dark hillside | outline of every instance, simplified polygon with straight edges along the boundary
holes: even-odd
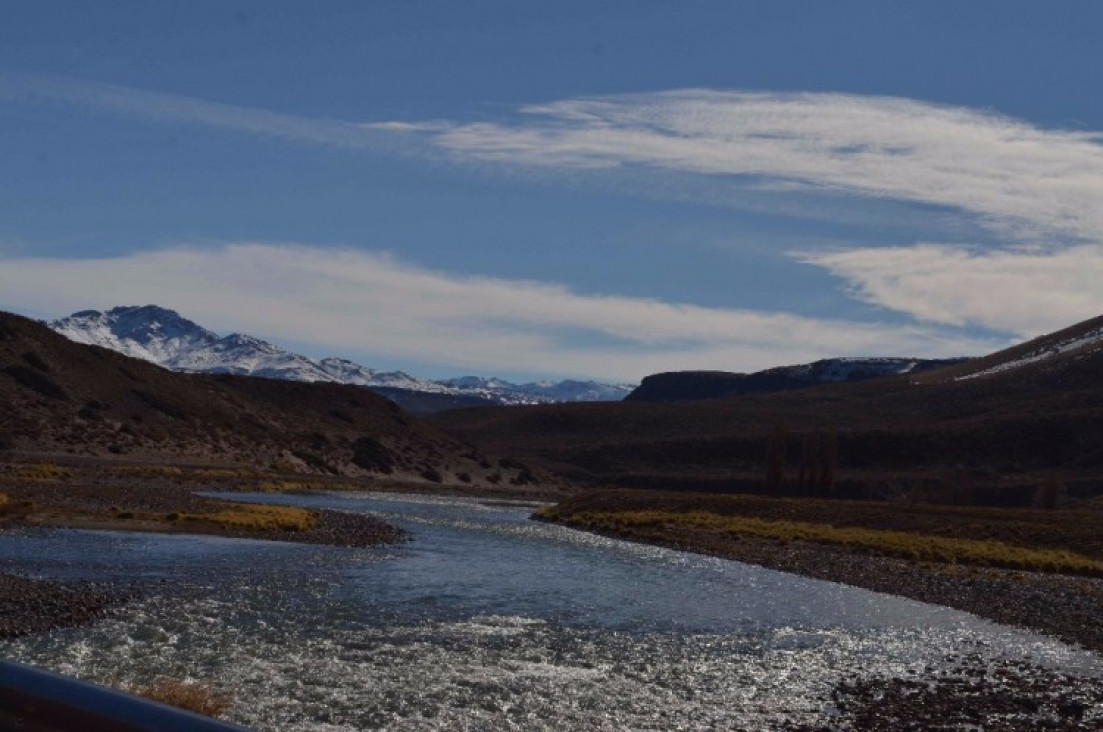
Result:
[[[624,398],[628,401],[685,401],[719,398],[744,394],[767,393],[818,386],[828,383],[853,382],[884,377],[900,373],[918,373],[962,363],[969,359],[841,358],[833,358],[800,365],[778,367],[748,374],[719,371],[687,371],[659,373],[644,378],[638,388]]]
[[[984,380],[995,378],[1004,383],[1012,381],[1037,386],[1061,387],[1098,385],[1103,372],[1099,356],[1103,348],[1103,315],[968,362],[917,377],[921,383],[936,383],[949,380]]]
[[[454,435],[483,447],[528,458],[592,484],[712,491],[771,490],[799,494],[830,492],[846,496],[904,497],[949,502],[1023,503],[1103,493],[1103,350],[1093,347],[1090,335],[1103,325],[1103,317],[1066,330],[1040,343],[1087,343],[1023,365],[1021,356],[1038,351],[1035,343],[963,365],[860,382],[829,384],[805,389],[677,403],[639,402],[462,410],[438,415],[432,421]],[[1016,365],[973,378],[959,377],[1013,361]],[[775,471],[772,485],[767,482],[767,456],[772,453]],[[1044,487],[1050,498],[1038,499]]]
[[[398,405],[404,410],[415,415],[421,416],[454,409],[493,405],[496,403],[488,398],[470,395],[443,394],[430,392],[424,392],[407,389],[387,387],[370,387],[371,391],[384,397]]]
[[[368,390],[353,386],[307,383],[222,375],[194,375],[175,373],[103,348],[76,344],[33,320],[0,312],[0,449],[15,454],[108,456],[131,460],[246,465],[268,470],[348,475],[373,475],[419,481],[455,483],[507,482],[522,470],[503,467]]]

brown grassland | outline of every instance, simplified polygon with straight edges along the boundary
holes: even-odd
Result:
[[[1051,510],[1012,509],[741,495],[714,495],[634,491],[607,491],[577,496],[537,512],[538,518],[625,537],[655,539],[676,530],[736,541],[743,537],[836,546],[855,552],[947,564],[963,564],[1103,577],[1103,511],[1095,509]]]
[[[876,501],[853,501],[749,495],[718,495],[675,492],[610,490],[578,495],[536,512],[536,518],[609,536],[727,558],[765,567],[953,607],[1002,623],[1029,628],[1103,652],[1103,510],[1089,502],[1074,509],[1002,509]]]
[[[342,531],[334,532],[334,517],[328,512],[292,507],[258,505],[203,497],[198,492],[255,492],[365,489],[365,485],[346,480],[339,483],[304,476],[297,479],[246,469],[180,467],[160,464],[112,464],[101,460],[68,458],[67,465],[39,461],[0,463],[0,525],[14,525],[106,529],[171,533],[194,533],[327,543],[370,543],[397,539],[401,533],[365,516],[360,531],[351,525],[358,519],[341,518]]]

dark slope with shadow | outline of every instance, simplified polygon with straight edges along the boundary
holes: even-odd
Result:
[[[463,410],[441,414],[431,420],[455,436],[483,447],[527,458],[587,483],[631,487],[719,491],[764,490],[768,446],[780,444],[783,490],[798,493],[810,487],[799,482],[800,466],[811,450],[822,455],[813,461],[821,471],[829,450],[834,463],[833,490],[840,495],[894,497],[951,494],[963,501],[1022,503],[1030,501],[1040,485],[1059,482],[1077,496],[1103,492],[1103,337],[1103,318],[1097,318],[978,360],[926,372],[796,390],[680,403],[630,402]]]
[[[625,401],[687,401],[718,398],[747,394],[767,393],[812,387],[831,383],[854,382],[904,373],[913,374],[963,363],[967,359],[847,358],[832,358],[805,364],[778,367],[747,374],[718,371],[684,371],[659,373],[644,378],[639,387],[625,397]]]
[[[470,485],[511,479],[518,470],[507,470],[434,426],[422,422],[382,397],[357,386],[306,383],[237,376],[176,373],[104,348],[74,343],[36,321],[0,312],[0,450],[19,455],[72,455],[154,462],[250,466],[266,470],[377,477]]]

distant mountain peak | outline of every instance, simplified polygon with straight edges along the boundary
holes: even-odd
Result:
[[[567,401],[620,400],[632,387],[578,381],[546,382],[518,385],[499,378],[471,376],[439,381],[414,376],[401,371],[385,372],[369,368],[345,358],[331,357],[316,360],[288,351],[255,336],[239,333],[220,336],[170,309],[151,304],[136,306],[117,306],[106,311],[82,310],[48,324],[51,328],[77,342],[101,346],[152,362],[171,370],[208,373],[227,373],[299,381],[352,384],[380,391],[390,398],[401,401],[404,393],[462,398],[469,404],[519,404]],[[457,399],[440,401],[444,405],[456,404]]]

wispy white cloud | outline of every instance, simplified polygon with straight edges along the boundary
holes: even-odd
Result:
[[[997,344],[957,336],[938,329],[856,323],[773,312],[710,308],[647,299],[578,293],[559,285],[527,281],[446,275],[405,264],[383,254],[282,244],[244,243],[212,248],[178,247],[108,259],[7,259],[0,268],[0,293],[6,306],[62,314],[81,308],[152,302],[176,309],[214,328],[246,331],[313,345],[318,351],[439,364],[442,368],[635,380],[660,370],[699,368],[748,370],[836,355],[955,355],[986,352]]]
[[[835,94],[780,94],[687,90],[663,93],[570,100],[525,108],[519,121],[459,125],[434,135],[435,143],[461,157],[519,165],[573,169],[632,167],[720,178],[746,175],[777,195],[814,190],[943,206],[963,213],[1009,238],[980,247],[922,245],[813,253],[798,257],[845,279],[849,292],[870,303],[934,323],[981,326],[1006,333],[1035,335],[1102,313],[1103,302],[1103,136],[1097,132],[1050,130],[984,111],[941,106],[906,99]]]
[[[160,122],[199,125],[227,129],[291,142],[357,150],[393,149],[400,142],[395,133],[403,126],[362,124],[341,120],[294,115],[191,97],[143,90],[100,82],[64,77],[0,72],[0,99],[79,105]],[[418,124],[402,130],[440,130],[439,126]]]
[[[806,253],[799,257],[842,278],[860,299],[936,324],[975,325],[1027,336],[1103,312],[1097,285],[1103,278],[1103,136],[1100,132],[1047,129],[989,112],[897,98],[815,93],[787,94],[690,90],[566,100],[531,106],[479,123],[442,120],[347,121],[306,117],[73,79],[0,73],[0,98],[85,106],[162,122],[200,124],[298,143],[352,150],[436,154],[510,170],[571,171],[573,179],[622,168],[654,195],[682,200],[705,189],[709,202],[739,204],[749,187],[782,200],[829,191],[827,207],[842,207],[847,196],[931,204],[964,214],[1010,239],[973,249],[948,244]],[[752,368],[834,353],[971,352],[979,346],[924,327],[901,330],[743,310],[719,310],[645,300],[577,295],[561,287],[496,280],[468,280],[434,274],[375,256],[326,251],[329,263],[352,257],[349,270],[392,300],[349,295],[351,305],[388,315],[375,331],[387,336],[357,335],[368,351],[433,360],[434,345],[417,346],[422,331],[447,346],[456,365],[511,364],[518,369],[554,362],[562,373],[643,374],[649,369],[704,367]],[[145,272],[176,256],[197,269],[196,276],[221,275],[197,264],[240,259],[240,246],[205,252],[181,250],[80,264],[110,281],[109,267]],[[298,281],[287,268],[265,265],[292,289],[308,282],[339,286],[343,280],[301,249],[283,247],[269,251],[272,261],[297,261],[312,276]],[[625,348],[575,348],[560,332],[571,328],[623,340]],[[316,301],[334,304],[335,293],[309,291],[287,314],[292,322]],[[195,312],[203,304],[178,286],[170,290]],[[62,271],[66,264],[40,260],[33,272]],[[417,294],[419,302],[403,299],[394,282]],[[259,280],[248,297],[266,303]],[[9,260],[0,281],[21,270]],[[336,329],[326,344],[341,345]],[[158,300],[156,289],[143,299]]]
[[[990,112],[899,98],[837,94],[690,90],[572,99],[524,107],[498,121],[470,123],[446,120],[351,121],[295,115],[72,78],[0,72],[0,98],[80,105],[162,122],[206,125],[295,142],[349,149],[424,153],[435,149],[462,160],[580,171],[628,166],[688,175],[748,177],[756,190],[784,193],[822,191],[945,206],[973,214],[1004,232],[1103,240],[1103,133],[1047,129]],[[658,180],[655,193],[682,197],[669,180]],[[730,203],[739,206],[737,188]]]
[[[971,251],[933,244],[922,244],[910,247],[868,248],[828,253],[795,254],[799,260],[820,266],[847,280],[854,294],[863,300],[933,322],[954,325],[974,325],[1025,336],[1039,335],[1103,313],[1103,245],[1083,245],[1056,251]]]
[[[660,93],[570,100],[523,108],[519,120],[457,125],[432,137],[435,143],[461,157],[541,167],[600,168],[631,165],[712,176],[757,176],[776,191],[798,186],[945,206],[975,214],[1002,230],[1025,227],[1030,232],[1103,240],[1103,138],[1099,132],[1048,130],[1021,121],[978,110],[942,106],[907,99],[818,93],[786,94],[685,90]]]

